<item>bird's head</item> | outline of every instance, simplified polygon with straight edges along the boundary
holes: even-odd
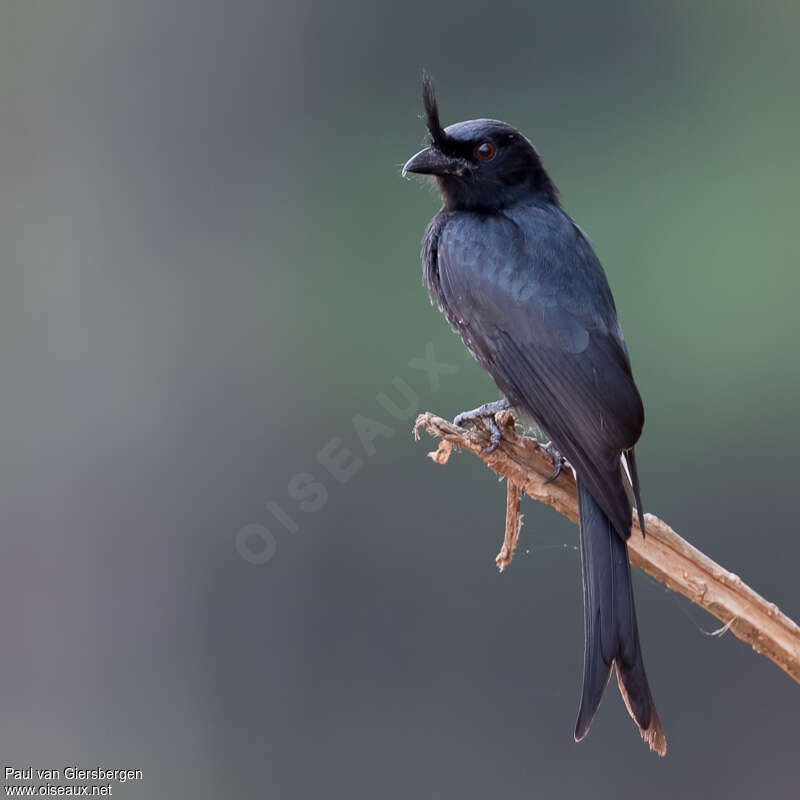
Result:
[[[449,209],[496,210],[507,207],[532,194],[539,194],[549,202],[557,201],[557,189],[544,169],[540,157],[530,141],[510,125],[494,119],[478,119],[461,122],[442,128],[439,118],[438,108],[430,78],[426,75],[423,80],[423,99],[427,125],[431,140],[429,145],[409,159],[403,168],[402,174],[415,173],[434,176],[439,186],[445,207]]]

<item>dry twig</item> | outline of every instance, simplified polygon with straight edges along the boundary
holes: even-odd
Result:
[[[507,565],[511,563],[521,527],[521,517],[519,513],[521,497],[521,491],[519,486],[509,479],[507,483],[507,500],[504,541],[500,551],[495,558],[496,563],[501,573]]]
[[[800,684],[800,627],[771,603],[764,599],[734,574],[726,570],[675,533],[668,524],[652,514],[645,514],[646,538],[641,537],[634,513],[634,532],[628,543],[631,562],[672,590],[682,594],[723,622],[722,631],[729,629],[738,637],[772,660]],[[510,562],[518,533],[519,489],[533,498],[551,506],[574,522],[578,521],[578,507],[575,482],[570,470],[564,470],[554,482],[545,484],[553,469],[552,461],[534,439],[515,436],[513,415],[510,411],[497,415],[504,439],[495,453],[487,454],[488,434],[482,430],[465,430],[429,412],[420,414],[413,431],[418,438],[418,428],[423,427],[433,436],[441,439],[438,450],[429,455],[439,464],[447,463],[453,445],[469,450],[508,481],[506,532],[503,547],[496,560],[501,570]]]

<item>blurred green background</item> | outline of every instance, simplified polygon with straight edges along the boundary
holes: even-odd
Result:
[[[585,743],[571,742],[581,677],[583,638],[577,528],[529,500],[517,559],[501,577],[493,566],[502,533],[504,489],[477,460],[462,455],[437,468],[410,435],[412,415],[426,408],[448,416],[497,396],[420,285],[419,241],[438,199],[422,182],[400,180],[400,165],[421,145],[420,78],[423,67],[433,72],[445,123],[478,116],[504,118],[533,138],[575,219],[589,234],[609,274],[648,417],[639,453],[644,505],[791,615],[800,618],[798,515],[800,368],[797,352],[800,6],[792,2],[354,2],[5,1],[0,12],[0,195],[2,406],[0,601],[3,637],[1,750],[6,765],[142,768],[145,781],[114,790],[123,797],[413,798],[796,798],[800,792],[797,751],[800,686],[731,635],[707,636],[719,623],[638,572],[635,578],[645,660],[671,749],[664,762],[647,753],[612,685]],[[351,478],[340,484],[320,463],[318,455],[350,449]],[[352,424],[358,414],[384,426],[366,452]],[[418,366],[427,349],[452,368],[433,384]],[[412,390],[408,407],[394,419],[377,395],[403,402],[398,379]]]

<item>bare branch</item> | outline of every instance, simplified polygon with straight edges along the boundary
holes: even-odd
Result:
[[[672,590],[680,593],[716,617],[739,638],[773,661],[796,681],[800,682],[800,627],[771,603],[764,599],[734,574],[725,569],[676,534],[668,524],[652,514],[645,514],[646,538],[640,536],[638,522],[634,521],[634,531],[628,543],[631,562]],[[574,522],[578,521],[578,506],[575,481],[570,471],[565,469],[553,483],[545,484],[553,470],[553,462],[534,439],[515,436],[513,412],[500,413],[497,418],[503,432],[503,439],[497,450],[489,454],[485,452],[489,439],[485,430],[465,430],[429,412],[422,413],[417,419],[414,432],[418,439],[418,428],[423,427],[433,436],[441,439],[439,449],[430,455],[438,463],[446,463],[453,445],[473,452],[493,470],[508,479],[506,538],[497,562],[501,569],[508,563],[516,543],[518,506],[513,511],[512,494],[516,494],[518,504],[519,488],[532,498],[551,506]]]

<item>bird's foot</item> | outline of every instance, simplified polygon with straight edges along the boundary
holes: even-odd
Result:
[[[560,474],[564,466],[568,466],[568,463],[551,441],[544,444],[540,445],[540,449],[547,453],[553,461],[554,467],[554,473],[545,481],[545,485],[555,481]]]
[[[479,421],[485,426],[490,435],[490,442],[485,451],[488,455],[496,450],[502,438],[502,432],[497,423],[495,417],[497,413],[510,409],[510,404],[506,398],[497,401],[485,404],[475,409],[458,414],[454,419],[454,424],[459,427],[464,427],[468,424],[474,424]]]

